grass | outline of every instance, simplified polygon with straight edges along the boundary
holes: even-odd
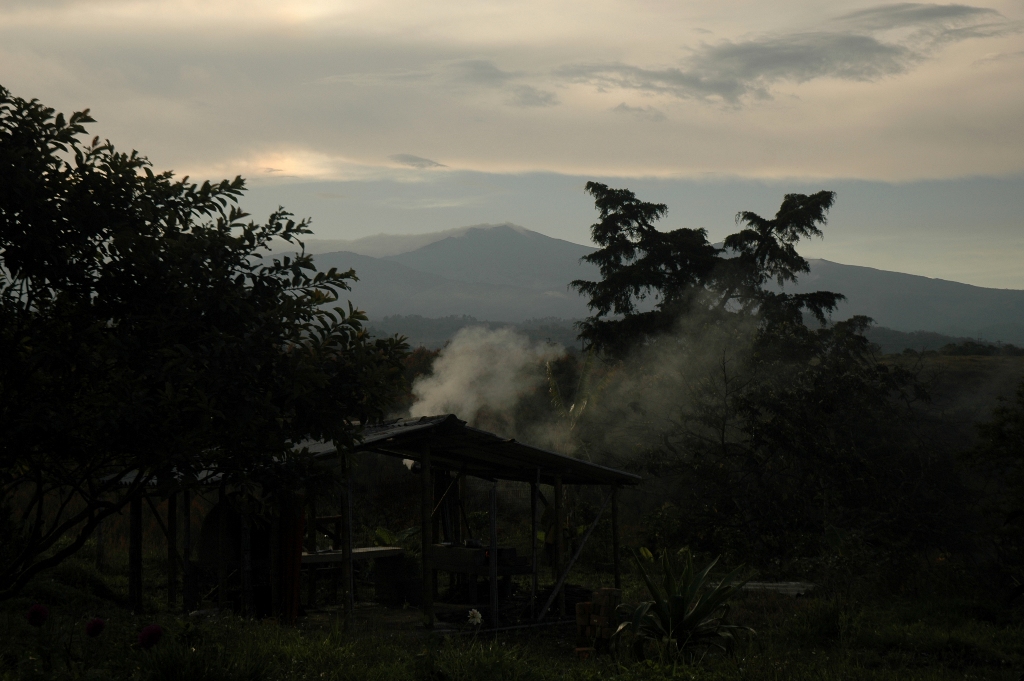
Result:
[[[151,614],[136,618],[123,607],[124,577],[101,574],[83,560],[73,560],[32,582],[23,595],[0,606],[0,679],[129,679],[141,681],[255,681],[284,679],[469,681],[630,680],[670,678],[671,669],[652,662],[618,662],[607,656],[581,662],[574,657],[574,631],[553,629],[444,637],[406,628],[356,627],[346,632],[338,619],[325,614],[306,618],[296,627],[282,627],[272,621],[247,621],[234,616],[186,617],[161,610],[160,598],[150,599]],[[876,600],[826,596],[804,599],[769,594],[749,596],[737,602],[732,619],[758,631],[729,654],[708,654],[699,665],[680,666],[675,678],[702,680],[898,679],[902,680],[989,679],[1018,680],[1024,667],[1024,628],[1019,617],[977,599],[941,597]],[[159,643],[147,651],[138,646],[138,631],[156,621],[166,630]],[[30,627],[23,614],[33,602],[47,604],[51,615],[41,628]],[[108,626],[95,640],[84,636],[84,622],[93,617],[104,617]],[[153,582],[148,589],[159,597],[159,583]]]

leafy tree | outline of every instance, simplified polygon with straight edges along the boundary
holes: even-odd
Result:
[[[1011,597],[1024,595],[1024,382],[1021,382],[1012,400],[1006,400],[995,409],[991,420],[979,425],[980,443],[967,457],[975,471],[982,473],[981,479],[985,484],[983,497],[990,517],[995,525],[992,535],[997,559],[1004,574],[1009,580]]]
[[[292,446],[309,436],[348,445],[359,437],[359,424],[381,417],[400,384],[405,345],[400,338],[372,340],[362,328],[365,315],[352,307],[327,309],[355,278],[354,272],[317,272],[304,250],[293,258],[262,258],[274,238],[297,244],[310,227],[279,208],[264,224],[253,223],[236,204],[245,187],[242,179],[199,184],[154,171],[140,154],[117,152],[110,143],[84,139],[89,110],[66,117],[35,101],[25,101],[0,88],[0,357],[0,555],[0,599],[11,596],[35,574],[78,551],[101,519],[118,511],[148,484],[211,468],[232,479],[274,478],[309,464]]]
[[[822,323],[844,297],[834,293],[789,294],[768,292],[763,286],[773,279],[780,285],[796,280],[797,274],[809,272],[809,263],[794,250],[799,239],[822,235],[821,228],[835,199],[835,192],[822,191],[812,195],[788,194],[774,218],[768,220],[750,212],[740,212],[736,219],[747,227],[725,239],[724,248],[717,248],[708,242],[706,230],[682,228],[666,232],[659,231],[654,224],[667,213],[667,206],[640,201],[633,192],[588,181],[585,190],[593,196],[601,219],[591,227],[592,238],[601,248],[583,259],[599,267],[602,279],[596,282],[577,280],[571,284],[590,299],[588,305],[594,314],[580,324],[580,338],[599,349],[619,356],[647,337],[672,331],[680,317],[698,312],[759,312],[768,324],[791,324],[805,310]],[[649,298],[656,301],[651,310],[641,310],[642,303]]]
[[[911,371],[879,361],[863,333],[871,321],[863,316],[832,324],[829,317],[843,297],[831,292],[792,294],[767,288],[772,282],[781,288],[810,269],[795,247],[799,240],[820,235],[835,193],[787,194],[774,218],[741,211],[736,218],[743,228],[725,239],[722,249],[709,244],[704,230],[680,229],[659,233],[654,223],[667,213],[664,205],[641,202],[631,191],[587,183],[602,218],[591,229],[601,249],[585,258],[600,267],[602,281],[573,283],[589,299],[593,315],[580,325],[580,337],[611,360],[602,371],[618,374],[599,408],[590,407],[583,448],[590,451],[630,452],[633,460],[618,463],[641,467],[654,476],[668,501],[646,523],[658,545],[681,544],[712,552],[735,551],[759,561],[819,554],[835,538],[881,546],[946,546],[960,537],[951,499],[964,500],[964,491],[944,450],[924,437],[913,405],[927,397]]]

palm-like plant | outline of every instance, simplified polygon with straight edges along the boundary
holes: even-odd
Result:
[[[718,557],[699,572],[694,568],[692,556],[687,548],[674,555],[667,550],[661,554],[662,580],[660,586],[644,566],[644,562],[634,553],[635,560],[652,600],[635,605],[625,604],[619,606],[618,613],[623,620],[613,635],[620,642],[624,634],[632,634],[634,654],[642,658],[647,642],[655,642],[662,657],[671,660],[674,667],[685,652],[705,652],[713,646],[727,651],[735,639],[735,634],[741,631],[753,632],[748,628],[726,623],[725,619],[731,607],[729,603],[748,580],[738,578],[744,566],[734,570],[716,584],[709,582],[709,574],[718,562]],[[654,560],[649,551],[642,549],[646,559]]]

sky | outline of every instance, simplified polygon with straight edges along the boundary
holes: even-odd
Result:
[[[445,1],[207,0],[0,0],[0,85],[65,112],[89,108],[96,119],[89,132],[148,155],[156,168],[199,179],[244,176],[252,189],[243,204],[259,217],[281,203],[300,216],[311,216],[317,237],[348,239],[379,233],[418,233],[480,223],[511,223],[584,244],[595,212],[582,187],[590,179],[635,190],[640,198],[670,205],[664,228],[705,227],[716,240],[731,232],[740,209],[772,214],[786,193],[834,189],[839,196],[824,238],[801,249],[808,256],[1001,288],[1024,288],[1024,26],[1024,0],[943,4],[804,0],[691,2],[684,0]]]

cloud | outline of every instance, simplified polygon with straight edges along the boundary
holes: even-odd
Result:
[[[505,103],[516,107],[546,107],[559,105],[557,94],[520,82],[524,73],[507,71],[498,67],[494,62],[487,60],[466,60],[454,64],[454,79],[458,84],[502,90],[506,93]]]
[[[835,23],[847,24],[861,29],[875,31],[888,30],[908,26],[937,25],[966,22],[982,17],[991,18],[1002,18],[997,11],[987,8],[964,5],[945,5],[914,3],[902,3],[891,5],[881,5],[849,13],[836,18]]]
[[[715,99],[737,104],[744,98],[764,99],[771,97],[771,86],[781,82],[801,83],[820,78],[830,78],[851,81],[870,81],[907,72],[916,64],[930,57],[944,44],[980,37],[991,37],[1020,30],[993,10],[962,5],[904,4],[868,8],[839,17],[816,30],[762,36],[744,41],[727,41],[700,46],[680,67],[648,68],[625,63],[577,64],[561,68],[556,74],[572,82],[592,84],[601,90],[621,89],[668,95],[684,99]],[[912,29],[906,35],[886,41],[878,34],[895,29]]]
[[[436,168],[441,168],[448,167],[443,164],[437,162],[430,159],[420,157],[409,154],[398,154],[390,156],[390,159],[403,165],[419,169]]]
[[[640,119],[658,122],[665,120],[665,116],[663,112],[651,106],[640,107],[630,106],[624,102],[610,110],[619,113],[628,114]]]
[[[491,61],[485,60],[466,60],[456,64],[455,69],[458,79],[468,83],[489,86],[502,86],[515,77],[512,73],[502,70]]]
[[[538,89],[532,86],[526,85],[519,85],[512,88],[509,103],[517,106],[530,107],[545,107],[558,105],[559,101],[555,93]]]

